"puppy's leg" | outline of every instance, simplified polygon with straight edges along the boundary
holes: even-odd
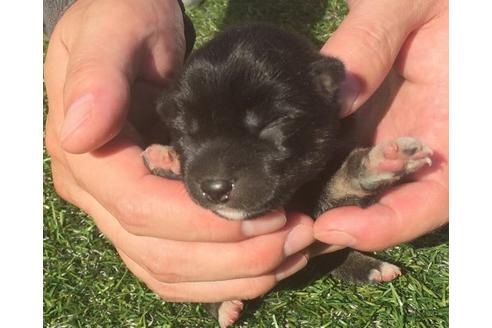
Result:
[[[354,205],[365,207],[374,202],[376,196],[389,187],[396,184],[401,178],[414,172],[426,165],[431,165],[432,150],[417,139],[412,137],[401,137],[394,140],[379,144],[371,148],[356,149],[352,151],[340,168],[326,185],[322,193],[318,206],[314,214],[318,216],[325,211],[331,208],[349,205]]]
[[[310,246],[310,255],[317,266],[323,269],[323,271],[339,279],[365,283],[374,282],[390,281],[401,275],[400,269],[396,266],[348,248],[346,248],[327,254],[323,252],[331,246],[318,242]]]
[[[321,196],[318,206],[315,210],[314,216],[317,217],[327,210],[336,207],[348,205],[367,206],[373,202],[378,194],[396,183],[403,177],[416,171],[426,165],[431,165],[432,150],[417,139],[410,137],[402,137],[375,146],[371,148],[359,149],[352,151],[341,167],[326,185]],[[346,249],[333,253],[333,257],[346,254],[343,261],[338,260],[339,265],[331,271],[332,275],[344,279],[361,282],[379,282],[392,280],[401,274],[399,267],[352,250]],[[323,247],[320,242],[315,250],[313,246],[311,250],[318,254]]]
[[[217,319],[221,328],[226,328],[230,326],[235,323],[240,316],[244,306],[242,302],[238,300],[233,300],[231,301],[225,301],[221,303],[205,303],[204,306],[208,313]]]
[[[375,282],[390,281],[401,275],[400,268],[394,265],[377,259],[353,250],[346,249],[348,254],[342,264],[334,269],[331,274],[335,277],[356,282],[361,282],[365,283],[370,282]]]
[[[141,155],[147,168],[155,175],[171,179],[181,179],[180,171],[181,171],[179,159],[173,147],[156,144],[153,144],[144,150]]]

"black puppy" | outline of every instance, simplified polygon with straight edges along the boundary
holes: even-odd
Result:
[[[282,207],[297,209],[316,217],[330,208],[346,205],[367,206],[385,188],[394,184],[403,176],[415,171],[430,162],[431,151],[415,138],[403,137],[371,148],[355,148],[342,137],[344,131],[340,131],[338,89],[345,76],[343,64],[335,58],[323,57],[306,39],[267,25],[246,25],[225,30],[189,57],[182,72],[171,87],[165,91],[158,108],[162,121],[158,129],[158,140],[143,153],[146,165],[156,175],[183,180],[192,199],[202,206],[225,218],[235,220],[250,219]],[[399,269],[395,266],[352,251],[333,273],[338,276],[362,282],[390,280],[400,274]],[[235,321],[242,308],[241,301],[228,301],[207,307],[219,320],[221,327],[226,327]]]

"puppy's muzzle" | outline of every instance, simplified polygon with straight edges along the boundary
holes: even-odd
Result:
[[[217,204],[222,203],[226,203],[230,198],[230,194],[234,186],[233,182],[229,180],[221,179],[208,179],[200,182],[200,187],[202,191],[204,196],[211,202]]]

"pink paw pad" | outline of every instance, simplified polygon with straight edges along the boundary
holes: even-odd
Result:
[[[224,301],[220,306],[218,313],[218,319],[220,328],[225,328],[229,327],[235,323],[239,317],[243,309],[243,303],[238,300],[233,300],[231,301]]]
[[[411,137],[401,137],[394,140],[376,145],[369,152],[364,160],[365,173],[361,178],[360,182],[363,187],[369,190],[373,190],[385,185],[394,183],[402,177],[415,172],[426,165],[432,165],[431,157],[433,154],[432,150],[418,139]]]
[[[156,174],[160,171],[169,171],[177,175],[181,174],[180,173],[180,163],[177,155],[173,147],[155,144],[153,144],[145,149],[141,154],[147,167],[152,173]]]
[[[380,267],[378,271],[378,269],[372,269],[369,274],[368,279],[369,281],[374,282],[386,282],[394,280],[396,278],[401,275],[401,271],[400,268],[392,264],[385,262],[383,262]]]
[[[381,172],[402,172],[408,174],[414,172],[425,165],[431,165],[432,163],[431,157],[433,153],[431,149],[416,138],[410,137],[401,137],[394,140],[375,146],[370,152],[368,156],[368,169]]]

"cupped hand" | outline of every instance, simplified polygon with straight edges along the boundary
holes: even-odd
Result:
[[[373,140],[374,144],[401,136],[413,136],[419,138],[434,150],[433,166],[414,175],[414,181],[393,188],[384,194],[376,204],[365,209],[346,207],[330,210],[318,218],[314,226],[315,238],[332,245],[348,246],[365,251],[380,250],[416,238],[441,226],[448,222],[448,33],[448,1],[396,1],[388,0],[378,1],[349,1],[350,11],[348,16],[322,49],[322,53],[340,57],[350,74],[344,87],[344,116],[358,110],[358,114],[371,116],[374,104],[380,104],[377,94],[361,107],[376,90],[393,67],[397,77],[386,81],[396,90],[388,106],[388,110],[378,125]]]
[[[139,136],[127,121],[128,111],[145,116],[146,111],[152,109],[155,94],[182,64],[185,51],[182,14],[176,0],[78,0],[64,13],[51,36],[45,63],[45,81],[49,108],[46,127],[46,146],[51,158],[54,186],[61,197],[86,211],[94,220],[98,227],[112,242],[128,268],[154,291],[167,300],[212,302],[230,299],[244,299],[256,297],[271,289],[278,281],[301,269],[306,263],[306,255],[299,252],[313,241],[312,219],[300,214],[290,214],[288,222],[284,213],[279,211],[253,221],[234,222],[222,219],[192,202],[181,183],[152,176],[143,164]]]

